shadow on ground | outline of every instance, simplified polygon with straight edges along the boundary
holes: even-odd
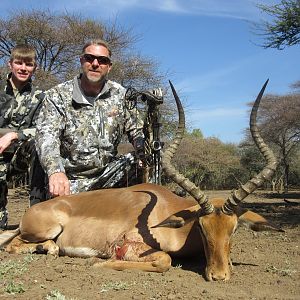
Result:
[[[271,222],[285,228],[291,228],[295,227],[300,224],[300,217],[299,219],[300,211],[300,202],[297,202],[297,199],[300,199],[300,193],[294,193],[289,196],[290,201],[284,201],[288,197],[285,198],[281,195],[277,197],[271,196],[269,194],[263,199],[258,202],[246,203],[242,203],[243,207],[253,211],[265,217]],[[268,200],[273,199],[272,203],[268,202],[264,204],[263,200]],[[280,200],[276,203],[277,199]],[[260,195],[260,199],[262,198]]]

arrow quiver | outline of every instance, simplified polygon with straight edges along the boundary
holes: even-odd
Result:
[[[144,112],[144,126],[143,130],[145,138],[144,146],[145,154],[145,161],[146,165],[144,166],[143,175],[143,182],[148,182],[157,184],[161,184],[161,152],[163,144],[160,140],[160,130],[161,126],[159,106],[163,103],[162,89],[155,89],[151,91],[145,91],[139,92],[132,88],[128,88],[125,97],[126,105],[128,109],[133,109],[141,104],[145,107]]]

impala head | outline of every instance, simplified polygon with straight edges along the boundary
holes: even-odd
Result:
[[[177,213],[171,216],[156,226],[154,227],[171,227],[176,228],[181,227],[192,221],[197,223],[202,240],[206,257],[207,264],[205,272],[207,280],[228,280],[230,277],[230,254],[231,238],[238,227],[241,223],[245,224],[251,229],[256,231],[269,230],[281,230],[270,224],[264,217],[253,212],[244,210],[240,207],[240,203],[250,194],[263,184],[266,180],[270,180],[275,172],[277,165],[277,161],[272,151],[264,142],[259,133],[256,123],[257,110],[264,91],[268,82],[267,80],[259,93],[252,109],[250,119],[250,130],[254,141],[266,160],[267,164],[263,170],[257,175],[239,188],[233,191],[227,200],[221,199],[213,199],[209,201],[207,196],[196,186],[176,170],[171,164],[171,160],[175,153],[183,136],[185,126],[184,113],[181,103],[172,84],[170,83],[176,102],[179,114],[179,123],[176,136],[172,143],[165,151],[162,162],[164,172],[173,180],[190,194],[198,203],[194,206],[187,209],[190,213],[186,214]],[[182,215],[188,216],[185,220]]]
[[[207,263],[206,266],[205,273],[207,280],[228,280],[230,277],[230,248],[231,238],[237,227],[237,216],[235,215],[230,216],[226,215],[221,212],[220,208],[215,208],[214,213],[206,215],[198,219],[199,224],[199,228],[204,247],[205,254]]]

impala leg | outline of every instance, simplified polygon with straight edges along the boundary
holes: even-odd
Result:
[[[44,251],[51,255],[58,256],[59,252],[59,248],[52,239],[41,243],[30,243],[23,240],[18,236],[12,240],[5,249],[6,251],[10,253],[21,254],[39,252]]]
[[[59,254],[59,248],[57,244],[52,240],[48,240],[42,243],[38,243],[36,248],[39,252],[41,250],[47,252],[47,254],[55,256],[58,256]]]
[[[153,254],[152,257],[156,260],[150,261],[130,261],[111,259],[104,262],[99,262],[94,264],[93,266],[96,267],[103,267],[120,271],[128,269],[134,269],[149,272],[156,272],[161,273],[167,271],[171,266],[171,257],[166,253],[162,251],[158,251],[155,256]]]
[[[139,242],[126,242],[123,246],[115,248],[115,254],[112,259],[110,259],[104,262],[97,262],[92,266],[99,267],[103,267],[112,269],[116,270],[135,269],[143,271],[152,272],[159,272],[159,273],[167,271],[171,266],[171,257],[165,252],[154,249],[143,243]]]
[[[36,245],[38,244],[27,243],[22,240],[19,236],[16,236],[5,248],[5,250],[10,253],[20,254],[25,253],[32,253],[36,251]]]

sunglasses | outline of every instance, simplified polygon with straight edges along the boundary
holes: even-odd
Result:
[[[84,58],[86,62],[93,63],[96,58],[99,64],[107,65],[111,64],[111,61],[109,57],[103,56],[97,56],[90,54],[84,54],[83,57]]]

